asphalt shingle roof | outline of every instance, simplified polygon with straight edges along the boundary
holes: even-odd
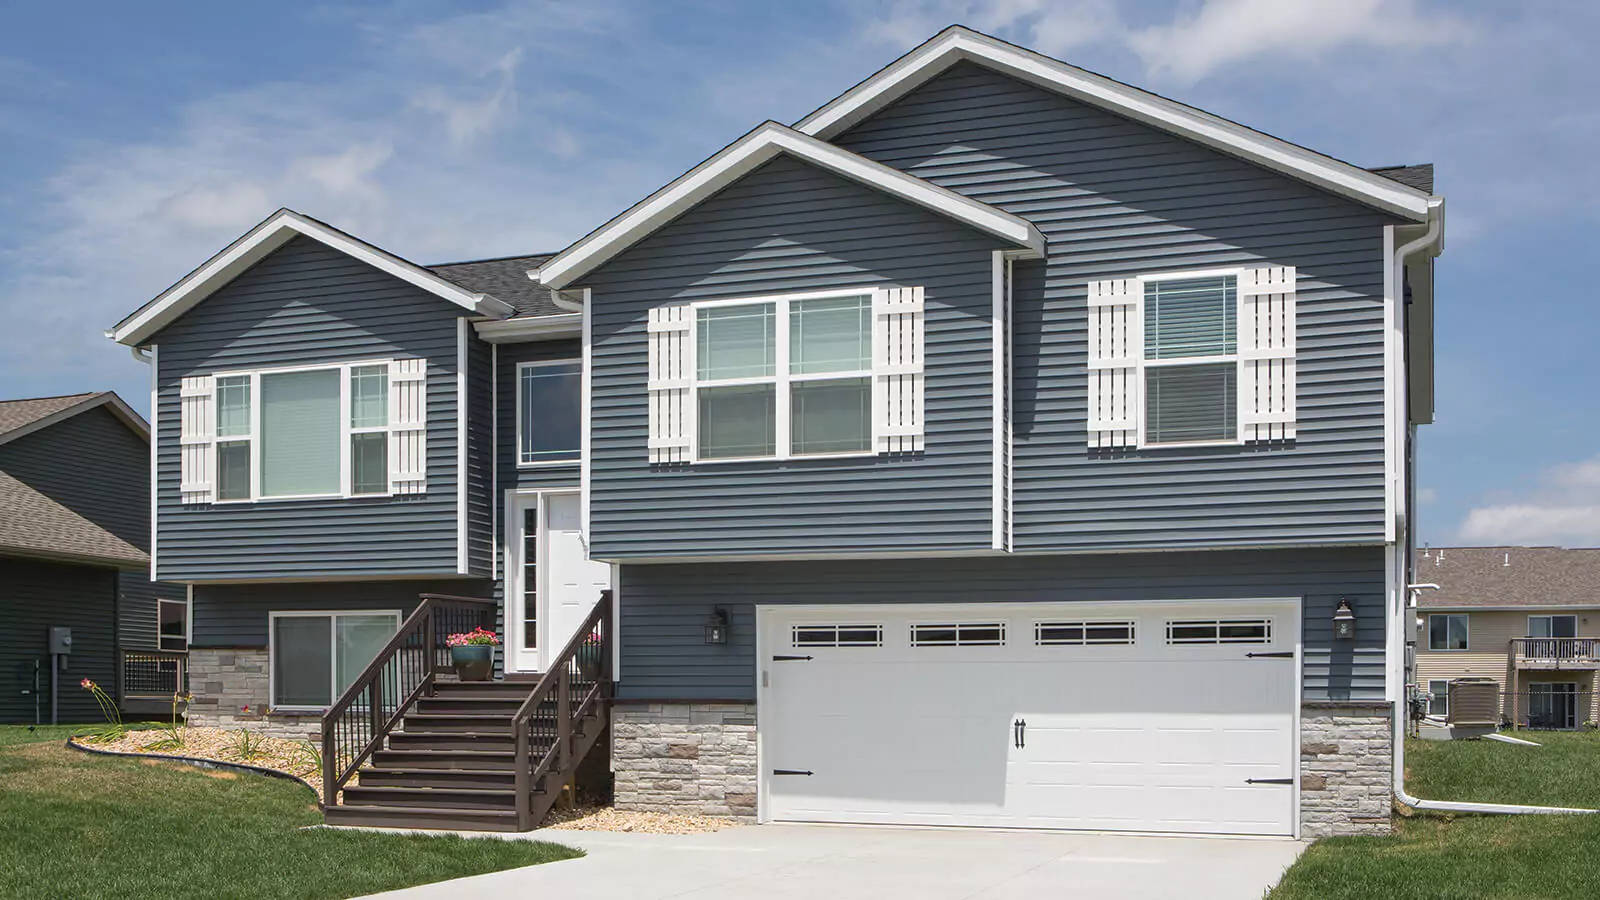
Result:
[[[0,552],[24,556],[89,561],[137,567],[147,566],[150,560],[147,554],[3,471],[0,471]]]
[[[1417,582],[1440,584],[1441,590],[1420,590],[1417,603],[1423,608],[1518,607],[1600,607],[1600,548],[1574,549],[1543,547],[1502,546],[1498,547],[1448,547],[1418,551],[1415,575]]]
[[[101,392],[92,392],[79,394],[50,397],[0,401],[0,436],[33,423],[92,398],[99,396]]]
[[[1376,167],[1368,170],[1374,173],[1408,186],[1432,194],[1434,189],[1434,164],[1429,163],[1416,165]]]
[[[572,311],[557,306],[552,298],[553,292],[528,278],[527,272],[551,258],[554,254],[540,254],[431,265],[427,267],[436,274],[468,290],[488,294],[515,307],[517,316],[535,316],[565,314]]]

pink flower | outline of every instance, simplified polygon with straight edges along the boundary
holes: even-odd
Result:
[[[241,713],[247,715],[250,713],[250,706],[247,704],[240,707]]]
[[[81,680],[80,685],[82,689],[91,690],[96,687],[95,682],[86,677]]]

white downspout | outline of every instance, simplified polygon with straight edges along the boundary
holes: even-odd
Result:
[[[1527,805],[1426,800],[1409,795],[1404,786],[1404,758],[1405,724],[1409,710],[1403,709],[1403,702],[1396,704],[1393,727],[1393,793],[1400,802],[1415,809],[1486,814],[1587,814],[1600,812],[1592,809],[1534,806]],[[1404,297],[1405,263],[1408,257],[1438,241],[1443,231],[1443,198],[1430,206],[1427,229],[1421,236],[1398,247],[1392,261],[1396,279],[1396,302]],[[1412,584],[1404,587],[1406,596],[1400,604],[1400,616],[1411,616],[1410,596],[1414,590],[1425,586]],[[1403,652],[1398,665],[1405,665]],[[1403,677],[1400,681],[1402,688],[1406,681]],[[1409,627],[1409,623],[1402,622],[1402,627]]]

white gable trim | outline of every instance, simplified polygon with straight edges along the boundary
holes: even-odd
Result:
[[[779,154],[788,154],[836,174],[945,215],[1042,256],[1046,247],[1043,236],[1029,221],[772,122],[768,121],[529,273],[531,277],[550,288],[561,289],[599,267],[603,263]]]
[[[1429,195],[1377,174],[1205,112],[959,26],[952,26],[798,122],[795,129],[828,141],[959,62],[968,61],[1169,132],[1374,207],[1420,222],[1426,220]]]
[[[288,209],[281,209],[139,310],[106,332],[107,336],[123,344],[138,345],[295,236],[304,235],[480,315],[502,317],[512,314],[513,307],[488,295],[465,290],[426,269],[406,261],[340,231]]]

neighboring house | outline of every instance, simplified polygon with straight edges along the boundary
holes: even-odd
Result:
[[[158,576],[194,586],[193,667],[199,720],[229,722],[242,704],[273,707],[263,728],[308,733],[424,591],[495,597],[501,605],[511,675],[541,672],[609,586],[614,586],[619,644],[610,746],[617,805],[800,820],[1312,836],[1388,829],[1394,710],[1402,699],[1413,428],[1432,419],[1432,259],[1440,252],[1443,208],[1427,166],[1366,170],[960,27],[948,29],[790,128],[768,121],[559,254],[421,267],[303,215],[281,210],[113,328],[112,338],[148,351],[156,400]],[[400,802],[450,807],[443,775]]]
[[[1428,715],[1445,719],[1449,713],[1448,683],[1462,677],[1489,677],[1500,685],[1503,721],[1524,727],[1569,729],[1600,722],[1596,675],[1600,667],[1600,548],[1510,547],[1438,547],[1417,553],[1415,580],[1440,586],[1418,591],[1415,685],[1428,695]]]
[[[102,713],[92,696],[78,685],[86,677],[102,685],[128,713],[155,710],[149,699],[164,694],[168,701],[179,684],[187,634],[187,604],[182,586],[152,584],[149,574],[149,435],[146,423],[113,393],[103,392],[0,402],[0,587],[0,616],[6,623],[6,639],[0,646],[0,722],[27,723],[52,719],[51,687],[55,687],[55,717],[62,722],[97,721]],[[71,646],[62,666],[52,670],[51,628],[70,628]]]

